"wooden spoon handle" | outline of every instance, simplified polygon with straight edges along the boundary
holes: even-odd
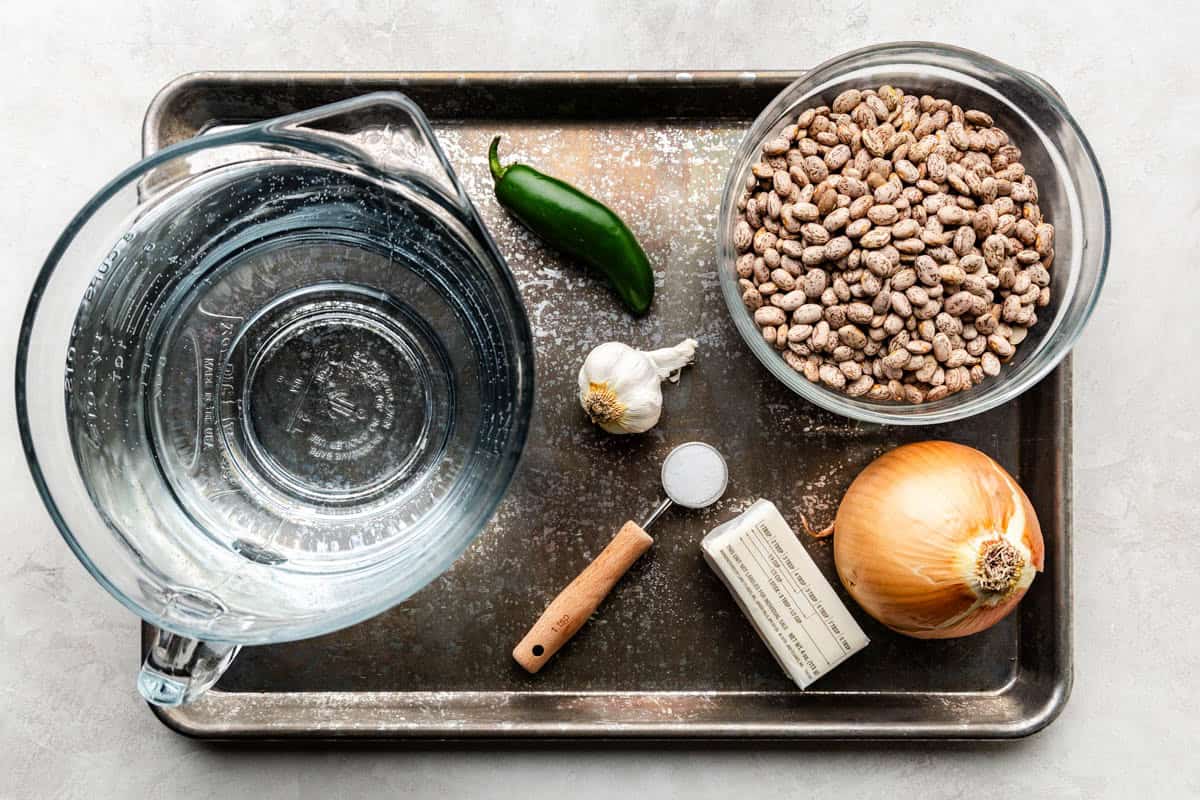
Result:
[[[624,574],[653,543],[652,538],[636,523],[628,520],[604,549],[552,602],[513,651],[513,658],[530,673],[536,673],[584,624]]]

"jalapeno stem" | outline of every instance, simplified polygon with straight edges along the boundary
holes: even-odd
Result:
[[[488,153],[489,167],[495,181],[499,181],[503,178],[507,168],[501,165],[498,154],[498,146],[502,136],[496,135],[491,142]]]

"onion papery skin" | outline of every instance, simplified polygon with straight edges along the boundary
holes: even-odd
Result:
[[[1019,484],[995,460],[972,448],[943,440],[903,445],[877,458],[856,477],[842,500],[834,524],[834,556],[839,577],[851,596],[875,619],[895,631],[912,637],[934,639],[966,636],[988,628],[1010,613],[1026,592],[1036,573],[1044,568],[1044,542],[1035,511]],[[987,548],[999,548],[1009,555],[1020,554],[1020,562],[1005,590],[991,590],[980,587],[979,557]]]

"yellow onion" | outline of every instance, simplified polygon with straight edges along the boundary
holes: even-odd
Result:
[[[1044,543],[1035,511],[1018,483],[990,457],[969,447],[940,440],[900,446],[878,458],[858,475],[841,501],[833,527],[835,563],[840,579],[854,599],[873,617],[896,632],[919,638],[953,638],[988,629],[1014,609],[1044,564]]]

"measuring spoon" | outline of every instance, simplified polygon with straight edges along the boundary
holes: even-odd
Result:
[[[613,588],[617,582],[654,542],[646,530],[674,504],[693,509],[702,509],[713,504],[723,495],[728,483],[728,468],[719,451],[704,442],[689,442],[676,447],[667,456],[662,466],[661,479],[666,497],[640,526],[631,520],[626,522],[606,547],[551,603],[513,651],[513,658],[530,673],[536,673],[583,625]]]

